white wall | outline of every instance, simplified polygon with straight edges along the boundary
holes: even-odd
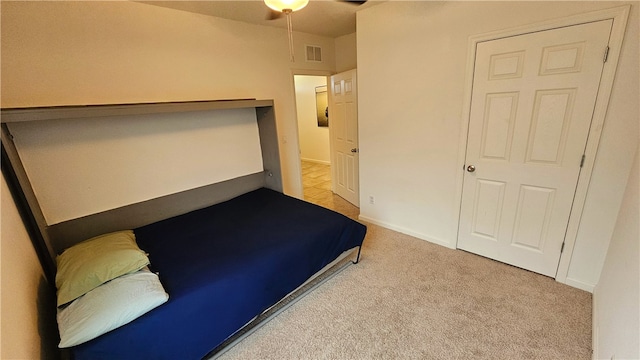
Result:
[[[633,170],[627,184],[622,205],[607,254],[600,280],[594,292],[594,306],[593,310],[594,324],[594,358],[599,359],[640,359],[640,231],[639,227],[640,209],[640,147],[636,153]]]
[[[336,72],[339,73],[349,70],[357,68],[357,38],[356,33],[352,33],[339,37],[335,39],[336,67]]]
[[[327,164],[330,164],[330,153],[329,132],[328,127],[319,127],[317,123],[316,106],[316,97],[315,88],[321,86],[326,86],[327,82],[326,77],[322,76],[318,76],[296,75],[294,79],[295,83],[296,103],[298,122],[298,127],[301,159]]]
[[[333,71],[335,67],[334,39],[294,32],[297,63],[290,63],[286,31],[279,28],[260,26],[133,2],[2,2],[1,103],[3,107],[150,102],[247,98],[274,99],[279,138],[285,193],[302,197],[299,163],[292,69],[315,71]],[[318,44],[324,49],[325,61],[321,63],[305,63],[304,43]]]
[[[256,113],[253,109],[226,110],[145,116],[107,117],[103,118],[13,123],[8,126],[48,225],[146,200],[262,171],[263,167]]]
[[[361,200],[361,217],[409,234],[450,247],[455,247],[459,203],[456,198],[459,151],[464,97],[468,40],[470,36],[501,30],[595,10],[620,6],[621,2],[388,2],[357,12],[357,30],[361,198],[376,196],[375,206]],[[596,284],[612,232],[637,144],[638,115],[638,3],[634,1],[611,99],[579,232],[567,279],[568,283],[589,290]]]

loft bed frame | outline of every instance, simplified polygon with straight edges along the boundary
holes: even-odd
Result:
[[[21,217],[41,263],[50,287],[55,291],[56,256],[65,249],[83,240],[102,234],[119,230],[136,228],[223,202],[248,192],[264,187],[282,193],[283,189],[276,123],[273,100],[247,100],[199,101],[106,105],[39,107],[31,108],[0,108],[2,170]],[[263,166],[263,171],[183,191],[53,224],[47,223],[10,132],[10,123],[122,116],[198,112],[247,108],[255,109]],[[345,252],[278,302],[248,323],[207,354],[206,358],[216,358],[258,329],[264,324],[349,265],[359,263],[361,246]],[[62,358],[72,357],[66,349],[61,349]]]
[[[85,239],[102,234],[123,229],[135,228],[225,201],[242,194],[263,187],[283,192],[276,123],[273,100],[248,100],[199,101],[103,105],[42,107],[26,108],[4,108],[0,110],[1,131],[2,171],[50,285],[55,285],[55,257],[66,248]],[[47,223],[12,137],[8,124],[29,121],[54,121],[64,119],[99,118],[103,117],[195,112],[255,108],[264,171],[148,200],[53,224]]]

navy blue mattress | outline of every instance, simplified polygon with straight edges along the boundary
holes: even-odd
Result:
[[[134,229],[138,245],[149,254],[152,271],[159,272],[159,277],[169,296],[168,302],[126,325],[72,349],[72,356],[77,359],[199,359],[203,357],[257,315],[273,305],[346,250],[362,245],[366,230],[365,226],[340,214],[268,189],[259,189],[223,203]]]

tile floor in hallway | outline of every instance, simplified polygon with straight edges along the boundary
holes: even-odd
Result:
[[[327,165],[303,160],[301,163],[303,183],[304,199],[309,202],[328,208],[343,214],[353,219],[357,219],[359,213],[359,209],[339,196],[334,194],[331,190],[331,172],[330,165]]]

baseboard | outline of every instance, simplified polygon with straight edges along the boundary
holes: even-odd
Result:
[[[395,231],[426,241],[439,245],[452,249],[456,249],[455,244],[424,234],[413,231],[403,227],[392,224],[372,218],[363,215],[359,215],[358,219],[376,225]]]
[[[595,285],[589,284],[573,279],[567,277],[564,283],[567,285],[586,291],[592,293],[594,292]]]
[[[592,298],[592,359],[597,359],[598,353],[598,346],[599,328],[599,324],[598,320],[599,316],[597,305],[597,296],[598,292],[597,287],[593,289]]]
[[[301,158],[301,161],[303,161],[315,163],[326,165],[330,165],[330,161],[318,160],[317,159]]]

